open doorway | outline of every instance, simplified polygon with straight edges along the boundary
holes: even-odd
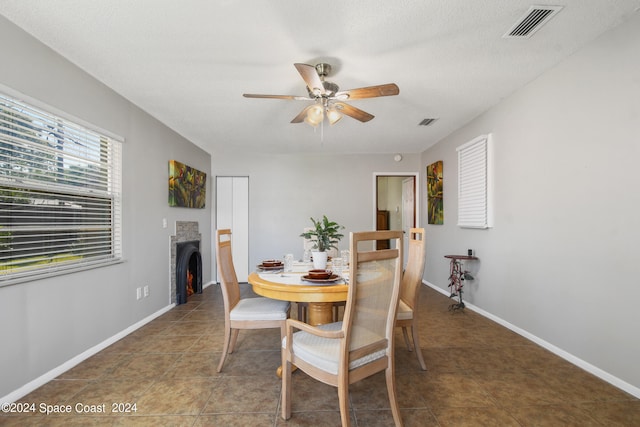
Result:
[[[419,182],[418,184],[418,173],[397,174],[375,173],[374,225],[376,230],[402,230],[405,236],[409,236],[409,229],[418,225],[419,217],[417,198]],[[380,248],[388,247],[389,242],[378,242]],[[408,249],[405,241],[404,252]]]

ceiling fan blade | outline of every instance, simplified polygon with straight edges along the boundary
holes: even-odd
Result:
[[[342,91],[335,94],[335,98],[342,99],[346,94],[346,99],[352,100],[355,99],[360,99],[377,97],[399,95],[399,87],[394,83],[385,84]]]
[[[351,117],[362,122],[367,122],[374,118],[374,116],[362,110],[345,103],[337,102],[333,104],[339,112]]]
[[[290,122],[293,123],[299,123],[303,122],[307,114],[307,112],[314,104],[311,105],[306,107]]]
[[[298,100],[303,100],[307,101],[311,99],[312,98],[300,96],[286,95],[275,95],[253,94],[243,94],[244,97],[251,98],[258,98],[277,99]]]
[[[307,64],[295,63],[294,65],[304,80],[311,93],[319,95],[325,95],[325,89],[323,83],[318,74],[315,67]]]

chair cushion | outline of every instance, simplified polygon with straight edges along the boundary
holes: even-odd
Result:
[[[396,317],[397,320],[409,320],[413,318],[413,311],[404,301],[400,300],[399,299],[398,306]]]
[[[262,297],[250,298],[241,299],[231,311],[230,316],[231,320],[286,320],[290,304],[288,301],[283,301]]]
[[[338,371],[340,351],[340,339],[333,339],[320,337],[303,331],[300,331],[293,334],[293,351],[296,357],[329,373],[336,375]],[[386,350],[381,350],[352,361],[349,365],[350,370],[366,364],[385,356]],[[318,329],[334,331],[342,328],[342,321],[318,326]],[[371,341],[376,341],[384,337],[371,337]],[[286,348],[286,336],[282,343],[283,348]]]

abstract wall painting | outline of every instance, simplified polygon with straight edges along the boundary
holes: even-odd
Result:
[[[206,173],[193,168],[175,160],[169,160],[169,206],[176,207],[199,208],[204,208],[206,199]]]
[[[442,225],[444,216],[443,207],[443,161],[437,161],[427,166],[427,184],[428,224]]]

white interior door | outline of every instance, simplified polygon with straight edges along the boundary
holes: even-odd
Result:
[[[248,177],[222,177],[218,176],[216,180],[216,229],[222,229],[229,228],[232,232],[232,254],[237,277],[239,282],[246,282],[249,274],[249,249],[248,245],[249,237],[249,208]],[[216,275],[218,283],[221,280]]]

